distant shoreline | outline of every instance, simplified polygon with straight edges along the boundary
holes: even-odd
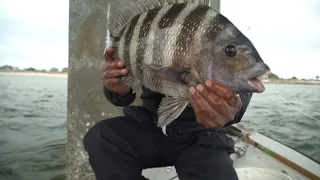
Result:
[[[284,79],[270,79],[272,85],[273,84],[296,84],[311,85],[320,85],[320,80],[316,81],[318,80],[300,80]],[[267,80],[263,80],[263,83],[268,84],[269,84],[271,83]]]
[[[44,77],[42,76],[53,77],[67,77],[68,75],[68,73],[52,72],[26,72],[23,71],[19,72],[0,72],[0,75],[5,75],[22,76],[40,76]]]
[[[20,72],[0,72],[0,75],[6,75],[25,76],[41,76],[58,77],[68,77],[68,73],[54,72],[27,72],[22,71]],[[270,79],[272,85],[273,84],[296,84],[313,85],[320,85],[320,80],[301,80],[283,79]],[[268,84],[270,84],[271,83],[267,80],[263,80],[263,83]]]

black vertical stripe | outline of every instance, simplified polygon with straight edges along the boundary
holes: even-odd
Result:
[[[204,36],[207,37],[203,39],[215,39],[219,33],[223,31],[226,27],[232,23],[226,18],[226,17],[219,13],[213,18],[212,22],[212,26],[210,26],[208,30]]]
[[[143,22],[143,24],[140,28],[140,32],[139,32],[137,52],[136,54],[137,56],[136,60],[137,66],[137,75],[140,77],[138,77],[142,82],[143,80],[143,71],[142,66],[147,47],[147,38],[150,32],[149,32],[154,18],[155,18],[158,13],[160,9],[161,8],[157,8],[155,9],[149,10]]]
[[[136,15],[131,21],[131,23],[128,29],[128,30],[125,35],[125,39],[123,53],[123,58],[127,67],[130,67],[130,50],[131,44],[133,33],[134,30],[136,26],[140,16],[142,15],[140,14]]]
[[[163,60],[164,54],[162,53],[166,53],[164,51],[165,43],[163,43],[167,40],[165,39],[168,29],[164,29],[170,27],[174,24],[175,20],[186,6],[186,4],[174,4],[166,13],[161,19],[158,24],[159,25],[159,29],[163,29],[162,30],[158,30],[155,34],[154,42],[153,43],[154,47],[153,56],[153,64],[161,65]]]
[[[118,54],[120,53],[118,51],[119,47],[120,39],[123,34],[125,27],[120,31],[120,35],[118,36],[114,36],[110,35],[110,36],[112,40],[112,44],[115,54],[116,57],[114,58],[119,58]]]
[[[202,20],[203,20],[210,8],[209,6],[201,6],[203,5],[196,7],[185,19],[183,23],[181,31],[178,36],[176,42],[176,49],[173,56],[173,67],[179,67],[180,64],[183,63],[184,58],[183,52],[187,52],[194,38],[194,36],[199,27]]]
[[[114,40],[112,41],[116,42],[120,41],[120,39],[124,32],[125,28],[125,26],[120,32],[118,36],[116,36],[110,35],[110,37]]]
[[[167,27],[171,27],[173,24],[175,20],[183,9],[185,8],[187,4],[183,3],[185,4],[174,4],[161,19],[159,22],[159,28],[162,29]]]
[[[173,4],[161,18],[159,22],[158,23],[158,27],[159,29],[155,32],[153,44],[153,55],[152,64],[156,64],[157,65],[162,66],[164,59],[164,53],[167,53],[164,49],[166,45],[165,43],[167,39],[166,38],[167,33],[168,35],[168,30],[170,30],[170,27],[173,26],[176,19],[186,6],[186,4]],[[158,90],[162,90],[164,85],[163,79],[157,76],[153,75],[152,75],[148,78],[149,82],[155,86],[157,86]]]

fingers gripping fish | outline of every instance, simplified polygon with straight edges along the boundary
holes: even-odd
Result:
[[[115,51],[116,58],[124,60],[126,65],[129,69],[129,74],[120,78],[121,83],[131,86],[134,92],[142,86],[144,86],[154,91],[167,95],[160,103],[158,113],[158,126],[163,126],[167,125],[177,118],[183,111],[189,103],[188,96],[190,86],[195,86],[208,80],[216,80],[228,86],[238,92],[255,92],[260,93],[264,91],[264,87],[261,80],[270,69],[263,61],[258,52],[250,41],[236,26],[220,13],[208,5],[208,1],[192,0],[181,0],[177,2],[173,2],[169,0],[145,0],[123,7],[124,11],[114,7],[111,9],[116,9],[120,14],[110,14],[108,29],[108,37]]]

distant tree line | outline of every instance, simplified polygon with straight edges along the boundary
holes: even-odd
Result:
[[[272,73],[268,75],[268,78],[271,79],[284,79],[282,78],[281,78],[277,75]],[[294,80],[298,80],[299,79],[295,76],[292,77],[288,79]],[[317,82],[319,80],[319,76],[316,76],[315,80],[316,78]],[[301,80],[305,80],[307,79],[303,79]]]
[[[68,68],[66,67],[61,69],[61,71],[59,71],[59,69],[55,67],[53,67],[48,71],[44,69],[40,70],[36,69],[32,67],[27,68],[23,69],[17,68],[19,67],[15,67],[8,65],[3,65],[5,66],[0,66],[0,72],[52,72],[59,73],[57,72],[66,73],[68,72]]]
[[[5,65],[0,67],[0,72],[52,72],[59,73],[57,72],[66,73],[68,72],[68,68],[66,67],[61,69],[61,71],[60,72],[58,68],[53,67],[48,71],[44,69],[40,70],[38,70],[32,67],[27,68],[23,69],[19,69],[18,67],[14,67],[9,65]],[[268,75],[269,79],[284,79],[282,78],[281,78],[277,75],[272,73]],[[298,79],[297,77],[293,76],[294,77],[288,79],[296,80]],[[316,80],[318,81],[319,80],[319,76],[316,76]],[[306,79],[301,79],[304,80]]]

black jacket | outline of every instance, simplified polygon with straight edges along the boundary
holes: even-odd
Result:
[[[142,107],[147,110],[150,114],[156,117],[157,110],[161,100],[164,95],[150,90],[144,87],[142,87],[142,93],[140,97],[142,100]],[[116,106],[126,106],[128,112],[129,110],[130,112],[130,107],[129,105],[135,100],[136,96],[136,94],[132,92],[125,96],[121,96],[108,90],[108,89],[104,87],[104,93],[106,97],[110,102]],[[179,124],[179,126],[192,127],[192,129],[201,129],[205,128],[205,127],[197,123],[194,112],[192,108],[188,106],[184,111],[179,117],[179,118],[171,123],[172,124]],[[229,126],[231,124],[240,122],[248,106],[252,96],[252,93],[241,93],[240,96],[242,103],[242,107],[241,109],[237,114],[234,120],[225,126]]]

